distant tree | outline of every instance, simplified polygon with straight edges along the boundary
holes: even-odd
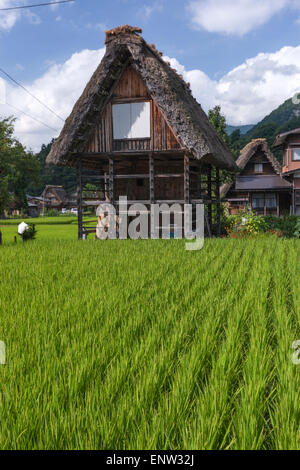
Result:
[[[231,135],[231,143],[233,144],[240,140],[241,136],[241,132],[240,129],[236,129]]]
[[[15,208],[22,209],[27,207],[26,190],[29,184],[33,181],[37,181],[39,169],[39,163],[37,159],[31,152],[27,152],[24,146],[13,136],[14,130],[14,118],[8,118],[0,121],[0,209],[0,215],[13,200]]]
[[[46,159],[51,149],[54,139],[48,145],[43,144],[40,151],[36,156],[40,163],[40,167],[39,180],[37,184],[32,184],[29,189],[30,194],[34,196],[39,196],[42,192],[46,185],[62,185],[68,194],[76,190],[76,170],[69,168],[64,168],[58,167],[54,165],[50,165],[46,164]]]

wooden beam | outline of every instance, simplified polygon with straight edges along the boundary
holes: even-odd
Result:
[[[184,198],[185,204],[189,204],[190,200],[190,158],[188,154],[185,154],[184,157]]]
[[[212,201],[212,169],[210,165],[207,176],[207,185],[208,197],[210,201]],[[208,222],[210,226],[210,230],[211,232],[212,222],[212,204],[210,203],[208,206],[208,212],[207,210],[208,216]]]
[[[113,205],[114,203],[114,161],[110,156],[109,161],[109,200]]]
[[[125,156],[128,157],[141,155],[147,158],[149,154],[149,150],[130,150],[126,151],[114,151],[112,155],[105,152],[83,152],[79,153],[74,151],[73,155],[77,157],[81,157],[85,159],[100,159],[102,158],[107,160],[108,157],[113,158]],[[186,150],[183,149],[174,149],[170,150],[156,150],[152,151],[154,155],[161,156],[182,156]]]
[[[216,200],[217,220],[217,234],[220,238],[221,234],[221,212],[220,193],[220,181],[219,168],[216,168]]]
[[[82,240],[83,236],[83,228],[82,224],[83,222],[82,201],[82,163],[80,157],[78,161],[77,172],[77,201],[78,221],[78,240]]]
[[[184,177],[184,174],[182,173],[167,173],[163,174],[157,174],[156,173],[155,178],[180,178]]]
[[[154,204],[155,202],[155,171],[154,158],[152,153],[150,153],[149,156],[149,180],[150,198],[151,204]]]

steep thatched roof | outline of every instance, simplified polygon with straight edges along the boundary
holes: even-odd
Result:
[[[249,143],[241,150],[240,155],[236,162],[239,169],[244,169],[247,163],[257,150],[261,150],[269,161],[277,174],[280,175],[281,171],[281,167],[279,163],[274,156],[270,150],[266,138],[259,138],[253,140]]]
[[[300,128],[295,128],[297,129],[294,129],[278,135],[277,136],[273,145],[274,149],[276,147],[282,146],[285,142],[287,138],[291,135],[298,134],[300,134]]]
[[[237,166],[241,172],[243,170],[251,158],[256,152],[257,150],[261,150],[264,154],[271,164],[276,174],[280,176],[281,174],[281,167],[279,163],[274,156],[270,150],[266,138],[260,138],[258,139],[254,139],[249,143],[241,150],[240,155],[236,162]],[[226,196],[227,193],[232,186],[233,183],[228,183],[221,186],[220,191],[222,196]]]
[[[161,58],[162,54],[156,50],[155,46],[147,44],[139,34],[142,30],[125,25],[106,32],[106,53],[83,93],[75,105],[59,137],[54,143],[46,162],[64,166],[76,166],[76,153],[82,152],[100,116],[111,97],[113,91],[129,61],[134,69],[138,72],[175,135],[183,147],[189,150],[195,158],[214,164],[219,167],[231,170],[236,169],[234,161],[231,153],[210,123],[201,107],[193,97],[189,87],[179,75]]]
[[[46,186],[42,194],[42,196],[46,195],[49,190],[56,196],[59,201],[64,202],[66,199],[66,192],[63,187],[64,186],[50,185],[46,185]]]

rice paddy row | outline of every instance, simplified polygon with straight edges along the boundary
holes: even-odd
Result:
[[[292,343],[300,337],[300,246],[297,241],[275,240],[208,240],[200,252],[186,252],[183,240],[79,242],[51,237],[47,236],[28,244],[0,247],[0,337],[7,345],[7,364],[0,367],[0,449],[300,449],[300,369],[292,361]]]

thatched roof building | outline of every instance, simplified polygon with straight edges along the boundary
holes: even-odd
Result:
[[[112,96],[114,90],[129,62],[142,79],[149,92],[182,148],[186,149],[196,159],[229,170],[235,170],[235,164],[231,153],[210,123],[205,113],[192,95],[189,85],[162,58],[162,53],[159,53],[153,45],[149,45],[140,35],[141,29],[126,25],[106,32],[106,52],[104,57],[69,116],[59,137],[54,143],[46,162],[62,166],[68,166],[77,167],[77,155],[85,151],[86,144]],[[83,157],[82,163],[84,168],[85,162]]]
[[[291,184],[282,177],[280,164],[269,149],[266,139],[261,138],[253,140],[242,149],[239,157],[236,162],[239,170],[234,182],[226,184],[220,187],[221,196],[225,197],[230,204],[230,209],[233,213],[242,208],[245,204],[249,205],[259,213],[279,215],[284,211],[288,212],[290,209],[290,200]]]
[[[254,139],[249,143],[241,150],[240,155],[236,161],[236,164],[239,170],[239,175],[246,166],[250,160],[255,154],[258,150],[262,152],[271,165],[274,170],[274,173],[279,176],[279,179],[272,175],[274,182],[274,178],[280,186],[288,186],[287,182],[281,178],[281,167],[279,163],[274,156],[269,147],[265,138],[257,138],[259,139]],[[225,196],[234,183],[228,183],[221,186],[220,190],[221,196]],[[260,181],[256,179],[256,184],[261,186],[257,189],[262,189]],[[252,188],[246,188],[249,189],[254,189]]]

